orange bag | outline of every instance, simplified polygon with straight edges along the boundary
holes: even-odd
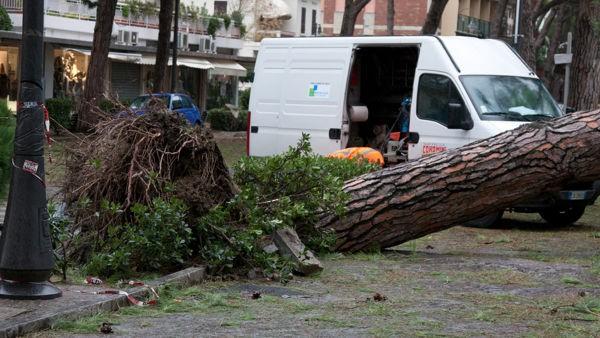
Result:
[[[331,153],[327,155],[327,157],[336,158],[345,158],[349,159],[360,158],[367,160],[368,162],[382,166],[384,165],[384,158],[382,154],[378,151],[372,148],[366,147],[352,147],[350,148],[342,149]]]

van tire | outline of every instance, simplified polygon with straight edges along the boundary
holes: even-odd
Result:
[[[465,223],[464,226],[478,228],[492,228],[498,225],[503,217],[504,211],[500,211],[482,217],[477,219],[472,220]]]
[[[565,206],[550,208],[543,210],[539,212],[540,216],[550,225],[554,227],[562,227],[571,226],[581,218],[585,212],[586,205],[578,204],[565,205]]]

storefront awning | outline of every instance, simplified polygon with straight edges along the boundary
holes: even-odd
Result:
[[[183,57],[177,59],[178,66],[183,66],[191,68],[200,69],[205,70],[214,68],[211,62],[203,59],[198,59]],[[144,65],[154,65],[156,60],[156,56],[143,56],[138,63]],[[169,58],[168,65],[171,66],[172,64],[172,58]]]
[[[236,62],[230,61],[211,61],[214,68],[211,72],[212,74],[232,76],[245,77],[247,74],[247,69],[242,66]]]
[[[137,63],[142,59],[142,54],[132,53],[110,52],[109,53],[108,57],[113,60],[124,62]],[[70,48],[65,50],[79,53],[88,56],[92,55],[90,50],[88,50]]]

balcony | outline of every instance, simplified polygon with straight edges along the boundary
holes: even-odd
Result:
[[[461,15],[458,15],[457,35],[464,35],[480,37],[489,37],[490,31],[490,22],[473,17]]]
[[[91,9],[80,0],[45,0],[45,9],[46,15],[88,21],[95,21],[96,9]],[[114,22],[120,25],[152,29],[158,29],[159,20],[157,10],[137,13],[130,13],[123,5],[119,4],[116,11]],[[201,35],[207,35],[209,23],[212,17],[199,16],[195,18],[188,17],[179,19],[179,31],[185,33]],[[218,18],[221,27],[215,31],[215,37],[240,39],[240,33],[239,28],[235,27],[232,22],[227,29],[224,26],[224,19]],[[4,6],[9,13],[22,13],[23,0],[0,0],[0,5]]]

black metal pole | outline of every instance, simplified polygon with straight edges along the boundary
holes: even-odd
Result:
[[[172,54],[171,82],[171,92],[177,92],[177,59],[179,43],[179,20],[180,4],[180,0],[175,0],[174,28],[174,32],[173,36],[174,40]]]
[[[61,291],[47,282],[54,267],[51,239],[48,224],[48,217],[45,184],[44,155],[44,115],[42,106],[43,100],[43,42],[44,2],[37,0],[24,0],[23,5],[23,30],[20,54],[20,89],[19,93],[17,123],[15,134],[13,165],[7,211],[0,241],[0,298],[23,299],[49,299],[61,296]]]

